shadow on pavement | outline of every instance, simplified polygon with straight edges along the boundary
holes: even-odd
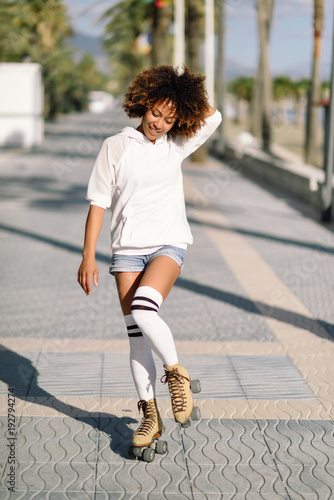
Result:
[[[87,188],[79,184],[67,184],[66,188],[59,184],[59,179],[55,178],[39,176],[37,177],[21,176],[19,177],[10,177],[2,178],[1,183],[1,196],[3,201],[18,199],[30,207],[48,209],[55,209],[59,210],[70,206],[87,204],[86,195]],[[38,193],[38,197],[32,195],[31,193]]]
[[[13,395],[24,401],[33,402],[35,398],[38,398],[37,405],[52,408],[82,423],[90,426],[97,431],[101,431],[108,435],[111,450],[123,458],[128,458],[128,449],[131,444],[132,431],[129,427],[129,425],[138,421],[130,417],[118,417],[112,414],[106,414],[102,412],[90,412],[74,406],[64,403],[38,385],[38,373],[31,360],[7,348],[0,344],[0,380],[4,382],[8,387],[14,389]]]
[[[73,245],[73,244],[57,240],[53,238],[46,236],[41,235],[37,233],[32,233],[31,231],[27,231],[23,229],[16,228],[0,223],[0,230],[4,231],[31,239],[40,242],[45,243],[54,247],[58,248],[77,254],[82,255],[82,246]],[[110,263],[110,256],[105,255],[98,252],[96,254],[96,259],[101,262]]]
[[[234,306],[245,311],[255,314],[273,318],[285,323],[304,329],[313,333],[322,338],[334,340],[334,325],[321,320],[314,319],[291,311],[257,301],[253,301],[245,297],[215,288],[211,286],[192,281],[179,277],[174,285],[192,292],[212,298]],[[65,250],[82,255],[82,247],[61,241],[24,230],[0,224],[0,229],[8,232],[36,240]],[[95,260],[105,263],[110,263],[110,256],[97,252]]]
[[[317,335],[318,337],[325,338],[330,340],[334,340],[334,325],[328,323],[321,320],[314,319],[303,315],[274,306],[268,305],[258,301],[254,301],[232,293],[220,290],[216,288],[198,283],[179,277],[174,285],[188,290],[234,306],[248,312],[272,318],[280,321],[306,330]]]
[[[260,232],[239,228],[232,226],[226,227],[212,223],[197,221],[199,220],[189,217],[188,218],[189,223],[208,227],[224,231],[231,231],[238,234],[264,239],[276,242],[294,246],[308,249],[329,254],[330,255],[334,255],[334,247],[330,247],[319,243],[314,243],[306,242],[295,240],[288,238],[279,237],[274,235],[266,234]],[[214,210],[217,210],[216,206]]]

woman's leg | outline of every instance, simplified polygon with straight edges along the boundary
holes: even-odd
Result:
[[[178,361],[173,338],[169,328],[163,320],[155,314],[148,314],[148,329],[146,333],[147,319],[147,314],[140,314],[140,310],[135,310],[135,319],[131,313],[131,306],[135,293],[142,294],[144,285],[159,303],[157,311],[161,303],[167,296],[180,272],[178,264],[171,258],[167,256],[159,256],[151,261],[144,272],[115,272],[115,278],[120,302],[128,332],[130,347],[130,365],[135,385],[140,399],[147,401],[155,396],[155,389],[156,369],[151,350],[152,349],[160,356],[164,364],[173,364]],[[138,316],[140,325],[137,324]],[[145,327],[144,332],[141,326]]]
[[[161,304],[168,294],[180,272],[179,266],[172,258],[165,256],[159,256],[152,260],[142,278],[132,300],[131,311],[134,318],[152,349],[158,354],[164,365],[165,371],[164,382],[168,383],[175,420],[183,424],[189,420],[193,410],[194,405],[190,385],[190,378],[187,370],[178,363],[178,359],[172,334],[169,328],[166,324],[158,315],[159,309]]]
[[[172,334],[168,326],[158,315],[160,305],[167,296],[180,273],[179,265],[171,258],[166,256],[158,256],[151,261],[144,273],[116,273],[116,280],[123,312],[127,316],[129,316],[129,304],[133,320],[143,337],[139,337],[145,342],[159,355],[165,366],[165,379],[168,384],[171,395],[174,416],[176,420],[182,423],[189,419],[193,409],[193,401],[190,389],[190,378],[188,373],[179,363]],[[146,375],[142,370],[138,376],[139,384],[143,391],[143,380],[152,381],[155,375],[148,376],[149,370],[145,368]],[[142,368],[149,366],[149,357],[144,360],[138,361]],[[133,351],[137,350],[134,345]]]
[[[148,401],[155,397],[156,369],[151,350],[131,314],[131,304],[134,294],[143,275],[143,272],[138,273],[122,272],[116,272],[115,277],[120,303],[123,313],[128,333],[130,349],[130,366],[135,386],[140,400]]]
[[[179,266],[171,257],[165,256],[158,256],[149,263],[136,291],[133,298],[131,308],[132,316],[143,334],[147,342],[154,351],[158,355],[165,365],[173,365],[177,363],[178,359],[172,334],[168,326],[161,318],[158,314],[160,306],[172,287],[180,272]]]
[[[163,424],[158,411],[155,395],[156,368],[153,358],[151,349],[136,321],[131,313],[131,304],[139,285],[152,265],[148,265],[146,273],[130,273],[124,272],[115,273],[116,281],[120,302],[127,326],[130,345],[130,364],[133,377],[140,401],[139,406],[143,412],[143,420],[139,427],[134,433],[132,439],[133,446],[138,447],[149,445],[154,437],[160,437],[163,430]],[[160,288],[166,296],[170,289],[169,280],[167,285],[164,290]],[[162,299],[160,292],[154,290],[155,293]],[[138,289],[150,288],[147,286]]]

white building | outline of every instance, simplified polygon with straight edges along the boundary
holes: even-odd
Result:
[[[44,136],[44,101],[42,77],[42,70],[40,65],[36,63],[0,63],[0,146],[17,146],[30,147],[38,145],[42,143]]]

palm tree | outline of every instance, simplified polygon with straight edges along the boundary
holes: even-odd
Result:
[[[2,42],[0,46],[0,60],[6,62],[21,62],[27,60],[38,63],[42,65],[44,81],[44,94],[45,118],[54,119],[58,113],[76,110],[82,110],[88,101],[88,91],[94,88],[103,88],[106,82],[96,70],[95,63],[92,59],[85,57],[82,62],[75,64],[72,58],[72,53],[67,44],[67,38],[72,33],[64,3],[60,0],[18,0],[14,1],[5,0],[0,3],[0,35]]]
[[[285,76],[279,76],[274,79],[273,84],[273,93],[274,99],[277,103],[277,111],[276,120],[281,120],[284,122],[286,119],[286,99],[289,97],[294,95],[295,84],[289,77]]]
[[[238,105],[237,108],[236,122],[239,123],[243,120],[242,111],[241,112],[242,107],[241,103],[246,101],[249,104],[251,100],[254,86],[254,78],[248,77],[241,77],[236,79],[229,82],[228,87],[228,91],[235,95],[237,98]]]
[[[271,78],[269,64],[269,40],[274,4],[274,0],[258,0],[257,3],[260,47],[260,54],[256,84],[254,87],[254,94],[252,100],[252,115],[251,132],[257,137],[263,141],[263,146],[265,150],[270,150],[271,134]]]
[[[307,122],[306,126],[305,147],[305,159],[306,163],[316,163],[316,148],[318,143],[319,133],[320,129],[317,116],[318,114],[318,109],[316,105],[320,99],[320,71],[321,45],[324,17],[324,4],[323,0],[314,0],[314,47],[312,63],[312,73],[311,84],[308,99]]]
[[[101,18],[107,20],[104,45],[113,63],[114,75],[118,81],[120,89],[124,89],[145,66],[171,63],[172,41],[169,33],[173,15],[173,4],[171,0],[124,0],[109,8]]]
[[[151,61],[152,65],[165,64],[171,64],[172,48],[172,38],[169,33],[173,17],[173,1],[161,0],[159,1],[155,1],[151,6],[151,10],[150,14],[152,18],[152,44]]]
[[[186,64],[193,73],[199,73],[201,69],[199,63],[200,46],[204,36],[204,0],[186,0],[185,5],[186,18],[185,21],[186,49]],[[204,144],[191,155],[191,160],[195,162],[204,162],[207,157],[207,144]]]
[[[55,76],[63,64],[73,64],[70,57],[70,52],[66,45],[66,39],[71,34],[71,30],[65,7],[61,0],[47,0],[43,1],[37,0],[18,0],[14,2],[6,0],[1,3],[0,12],[0,35],[2,39],[0,55],[2,61],[13,62],[21,62],[27,60],[41,64],[43,69],[45,96],[45,117],[52,118],[60,108],[64,100],[59,89],[65,85]]]
[[[199,73],[199,56],[200,46],[204,36],[204,4],[203,0],[186,0],[185,6],[186,18],[185,22],[186,44],[186,62],[190,70],[195,73]]]
[[[140,36],[149,31],[148,11],[149,7],[146,3],[136,0],[123,0],[110,8],[103,14],[102,19],[108,20],[105,30],[104,46],[109,54],[113,65],[114,75],[118,81],[120,89],[126,88],[136,75],[149,61],[148,54],[140,50]]]
[[[39,0],[18,0],[14,2],[6,0],[0,4],[0,33],[2,38],[1,43],[0,55],[2,61],[21,61],[27,57],[36,62],[43,64],[43,62],[53,50],[59,48],[71,33],[71,30],[65,7],[61,0],[46,0],[42,2]]]

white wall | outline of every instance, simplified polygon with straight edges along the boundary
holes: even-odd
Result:
[[[31,147],[42,143],[44,136],[44,125],[43,110],[44,106],[43,95],[42,72],[41,66],[36,63],[0,63],[0,146],[18,146]]]

